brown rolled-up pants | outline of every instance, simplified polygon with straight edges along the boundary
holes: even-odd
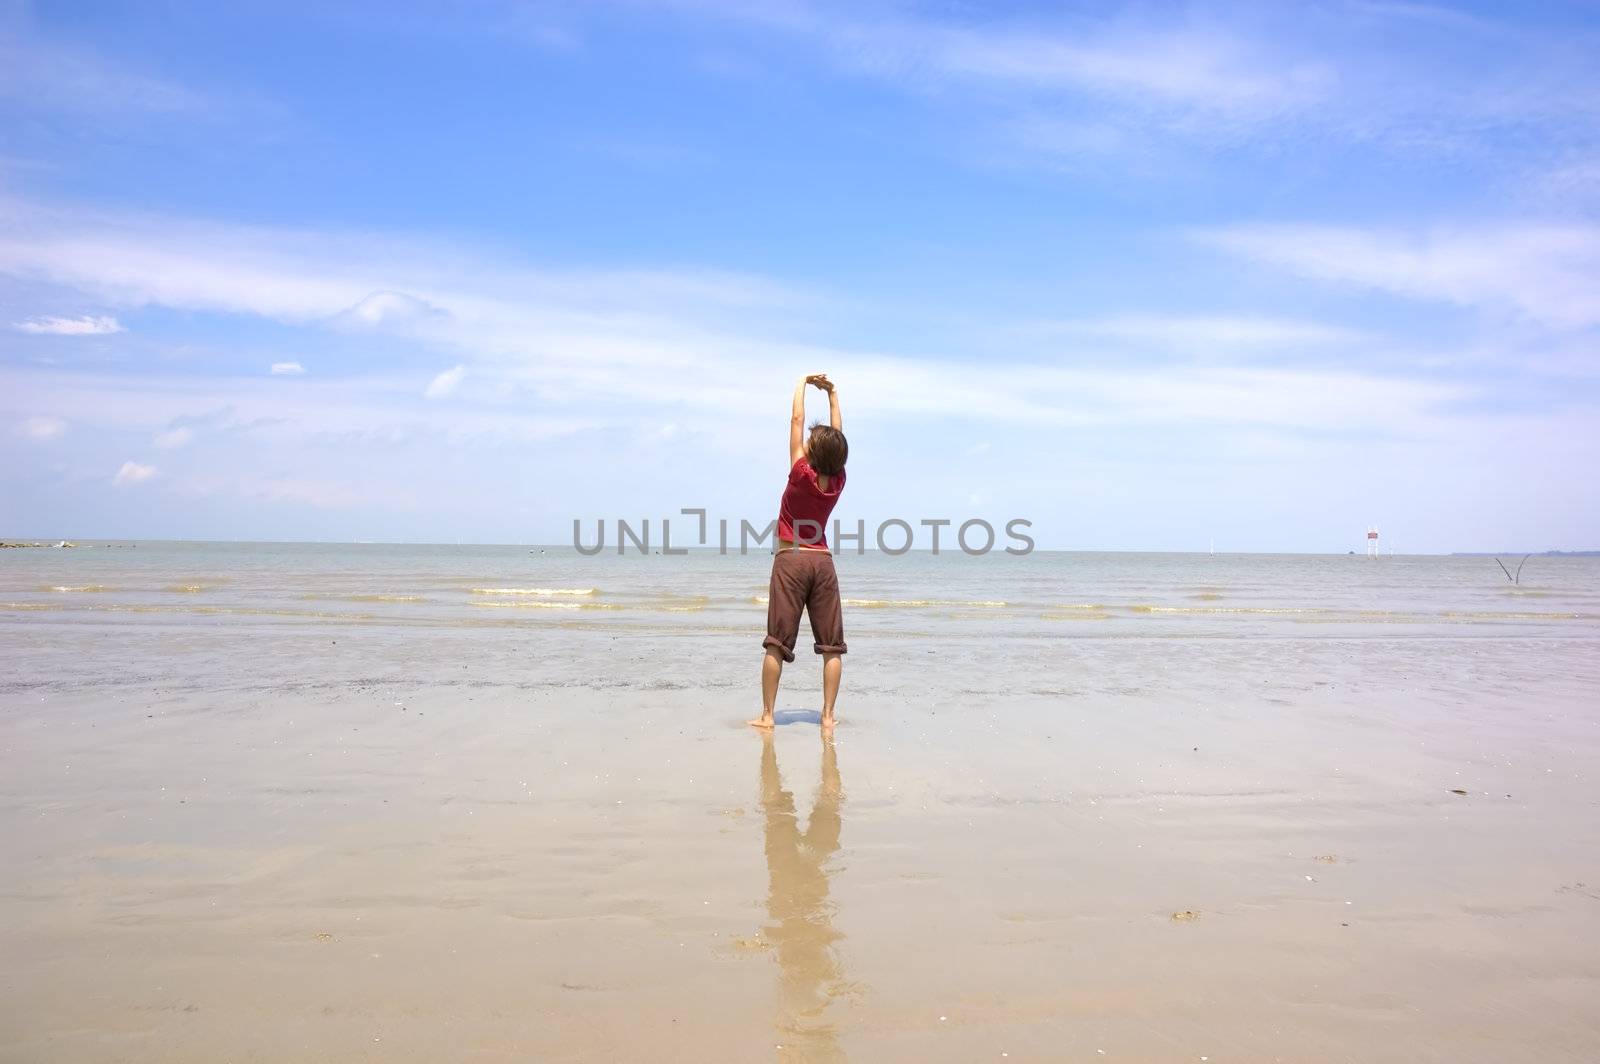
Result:
[[[787,662],[793,662],[802,609],[809,615],[816,654],[846,653],[839,588],[831,552],[811,549],[784,549],[774,556],[769,591],[767,633],[762,646],[777,650]]]

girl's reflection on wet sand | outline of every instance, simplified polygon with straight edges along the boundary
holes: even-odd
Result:
[[[800,830],[793,795],[782,787],[773,737],[770,731],[763,736],[761,763],[761,802],[765,818],[765,849],[769,875],[767,909],[770,921],[763,934],[775,949],[779,965],[779,998],[776,1025],[781,1056],[807,1060],[842,1060],[834,1028],[824,1013],[843,985],[837,946],[842,934],[833,928],[827,862],[839,848],[843,796],[834,743],[826,739],[822,745],[820,786],[804,833]]]

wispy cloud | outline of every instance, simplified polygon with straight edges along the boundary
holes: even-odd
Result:
[[[42,317],[14,323],[14,328],[22,332],[35,335],[83,336],[115,334],[124,331],[123,326],[112,316],[83,316],[75,318],[55,317]]]
[[[1471,385],[1328,370],[1261,369],[1215,366],[1153,369],[1072,369],[1036,366],[1009,366],[975,380],[965,368],[883,358],[851,364],[852,386],[866,393],[865,405],[872,411],[897,414],[960,414],[976,421],[1046,427],[1247,425],[1294,433],[1336,431],[1439,432],[1448,420],[1448,407],[1475,394]]]
[[[1046,151],[1069,147],[1072,154],[1140,151],[1149,135],[1238,139],[1278,120],[1322,106],[1337,88],[1337,72],[1313,50],[1298,53],[1279,42],[1228,27],[1228,19],[1205,20],[1202,16],[1142,19],[1126,14],[963,20],[902,11],[874,16],[872,9],[832,7],[780,25],[820,43],[842,68],[941,97],[983,102],[1021,142]]]
[[[1190,347],[1209,350],[1221,348],[1244,349],[1317,345],[1352,342],[1364,338],[1359,330],[1323,323],[1264,317],[1246,317],[1155,315],[1146,314],[1070,320],[1044,323],[1036,329],[1049,334],[1111,340],[1159,343],[1165,346]]]
[[[343,510],[404,507],[410,504],[409,499],[371,490],[350,482],[322,477],[234,475],[191,478],[175,486],[180,493],[203,497],[221,495],[254,502],[296,504],[320,510]]]
[[[514,310],[524,317],[558,314],[592,317],[692,311],[704,315],[748,309],[811,309],[813,294],[757,276],[706,269],[544,270],[497,260],[473,249],[378,234],[280,229],[41,204],[0,196],[0,215],[8,224],[0,233],[0,273],[91,291],[113,306],[182,306],[200,310],[261,315],[286,322],[378,325],[415,330],[458,328],[451,318]]]
[[[128,460],[123,463],[113,479],[114,486],[125,487],[138,484],[148,480],[158,472],[155,467]]]
[[[435,376],[425,390],[425,397],[429,399],[438,399],[447,397],[455,391],[466,374],[466,367],[458,365]]]
[[[1325,92],[1329,74],[1315,63],[1287,61],[1280,55],[1260,54],[1245,40],[1216,30],[1101,24],[1066,31],[939,29],[923,26],[905,26],[884,31],[885,39],[900,37],[911,52],[923,52],[934,67],[948,73],[1041,89],[1074,89],[1107,98],[1156,107],[1173,105],[1213,112],[1263,112],[1303,106]]]
[[[282,126],[288,114],[282,105],[248,90],[191,84],[129,58],[133,50],[116,41],[98,49],[80,41],[89,34],[75,34],[72,42],[40,25],[23,4],[8,4],[0,14],[0,105],[50,121],[67,121],[77,124],[77,135],[114,128],[120,136],[146,135],[157,128],[165,135],[177,124],[206,123],[214,130],[224,121],[231,121],[230,130],[246,137]]]
[[[291,376],[302,375],[306,372],[302,364],[297,361],[282,361],[272,363],[270,367],[270,375],[285,376]]]
[[[474,258],[458,249],[427,249],[388,239],[294,233],[146,219],[136,223],[99,219],[92,238],[64,216],[49,214],[20,238],[0,234],[0,270],[105,298],[187,310],[222,310],[278,320],[310,330],[336,325],[354,307],[388,322],[388,308],[432,307],[423,314],[400,313],[383,345],[408,340],[420,351],[448,351],[456,365],[432,378],[423,395],[431,400],[454,394],[468,374],[481,381],[474,404],[537,401],[547,410],[600,411],[602,419],[673,402],[708,411],[759,409],[789,366],[820,367],[852,375],[862,388],[855,406],[891,415],[930,414],[1046,425],[1214,423],[1231,419],[1293,432],[1399,423],[1427,427],[1447,405],[1470,398],[1469,386],[1426,379],[1288,367],[1271,372],[1223,364],[1161,369],[1131,365],[1113,370],[1075,369],[1025,361],[993,363],[976,383],[967,368],[926,358],[914,350],[880,352],[798,343],[786,337],[787,288],[764,278],[710,273],[537,273],[518,265]],[[1287,319],[1208,316],[1129,316],[1064,322],[1064,330],[1169,348],[1180,341],[1259,348],[1271,344],[1337,344],[1353,335],[1339,328]],[[371,378],[372,403],[395,402]]]
[[[194,440],[194,430],[187,426],[178,426],[158,434],[154,438],[152,442],[155,447],[169,450],[178,449],[186,446]]]
[[[932,100],[979,107],[991,116],[982,127],[1011,131],[1016,142],[1046,156],[1146,157],[1158,141],[1195,147],[1332,143],[1379,143],[1407,153],[1481,152],[1486,130],[1538,131],[1547,146],[1593,141],[1600,100],[1587,76],[1589,48],[1565,35],[1541,33],[1520,20],[1494,21],[1432,5],[1375,3],[1244,9],[1214,4],[1150,8],[1108,6],[976,16],[956,6],[791,3],[775,18],[763,6],[678,0],[665,6],[696,16],[735,20],[814,45],[843,69],[922,91]],[[1192,154],[1172,161],[1188,172],[1196,162]]]
[[[6,78],[0,78],[0,97],[18,100],[30,107],[78,112],[166,113],[195,112],[207,107],[204,98],[179,84],[148,73],[134,70],[90,50],[60,45],[12,28],[0,28],[0,65],[8,70]]]
[[[567,416],[546,409],[535,412],[522,403],[461,412],[452,404],[424,403],[411,377],[366,374],[332,379],[311,377],[295,389],[293,400],[249,377],[203,377],[145,372],[88,373],[0,366],[0,394],[27,394],[42,405],[57,408],[76,406],[85,409],[85,424],[108,436],[138,435],[148,437],[179,428],[190,428],[195,438],[234,437],[233,454],[249,449],[268,455],[298,443],[368,442],[382,444],[418,440],[539,442],[614,423],[616,415],[591,409]]]
[[[1252,225],[1203,230],[1196,235],[1200,241],[1230,253],[1294,271],[1304,276],[1356,285],[1412,298],[1440,301],[1521,316],[1553,329],[1578,329],[1600,325],[1600,227],[1581,225],[1522,225],[1411,230],[1302,225]]]
[[[1286,61],[1283,51],[1226,28],[1224,18],[1207,23],[1192,13],[1176,19],[1141,19],[1113,11],[1091,16],[1016,17],[981,20],[919,12],[908,7],[794,1],[780,6],[678,0],[662,5],[690,15],[720,17],[812,39],[828,47],[839,61],[857,70],[912,82],[934,79],[970,79],[1034,90],[1073,90],[1144,106],[1174,104],[1211,110],[1278,108],[1318,95],[1326,75],[1320,64],[1309,59]]]
[[[30,440],[41,442],[53,440],[63,435],[68,427],[64,420],[56,417],[37,416],[27,418],[17,424],[14,431],[17,435]]]

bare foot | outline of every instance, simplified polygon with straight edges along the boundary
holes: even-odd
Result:
[[[826,715],[821,720],[821,731],[824,736],[832,736],[836,722],[836,718],[831,715]]]
[[[761,717],[747,721],[748,725],[759,729],[772,730],[774,727],[774,719],[772,713],[764,713]]]

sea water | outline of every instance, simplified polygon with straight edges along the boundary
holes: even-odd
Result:
[[[978,639],[1133,638],[1156,636],[1456,636],[1593,634],[1600,623],[1600,557],[1534,556],[1512,584],[1491,557],[1033,552],[977,556],[949,553],[841,553],[836,559],[850,636],[913,632]],[[128,542],[0,551],[0,613],[12,622],[207,624],[357,624],[420,628],[560,627],[617,634],[657,629],[761,633],[771,556],[695,550],[681,556],[604,553],[586,557],[569,547],[280,543]]]

